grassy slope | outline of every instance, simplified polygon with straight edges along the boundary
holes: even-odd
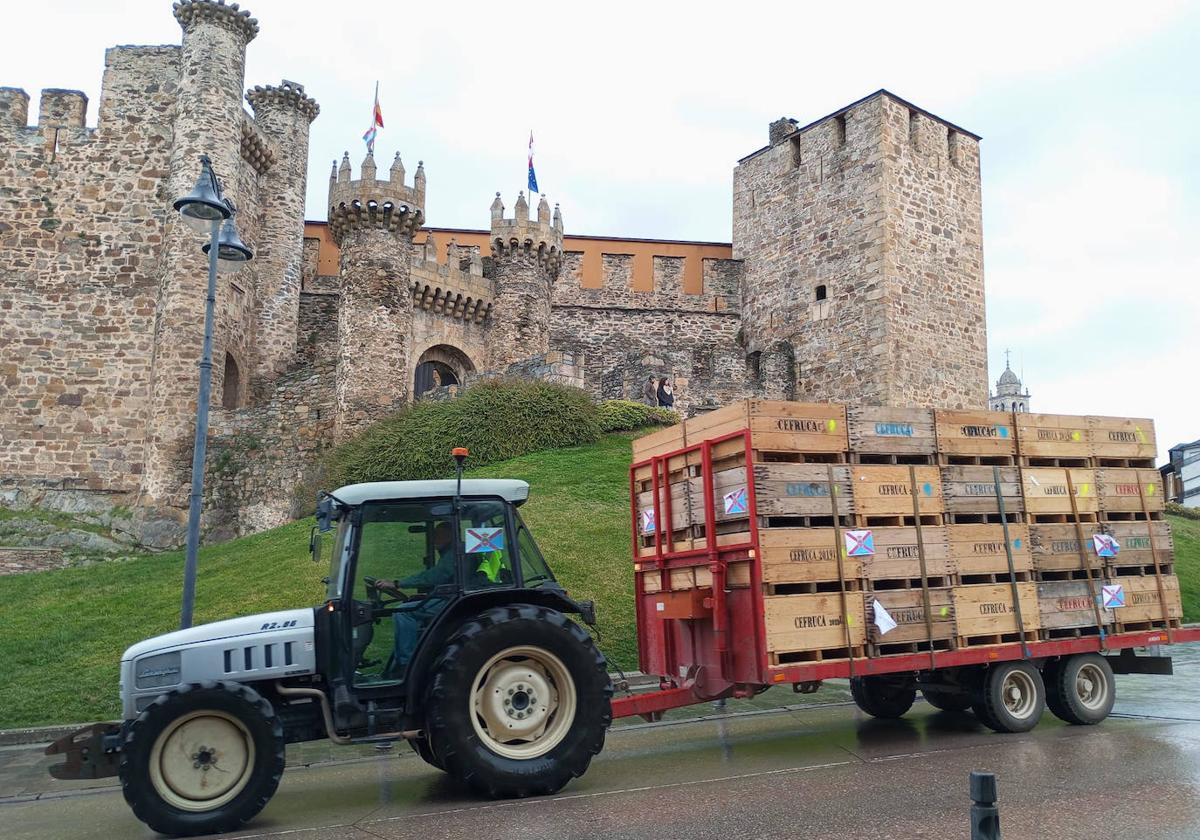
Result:
[[[0,727],[98,720],[117,715],[117,663],[124,648],[141,639],[175,629],[178,621],[183,559],[181,551],[60,571],[0,577]],[[530,455],[477,471],[473,475],[526,478],[533,486],[532,498],[521,510],[558,577],[574,596],[598,601],[604,650],[620,665],[628,667],[636,661],[629,549],[627,482],[630,435],[612,435],[593,445]],[[313,565],[307,555],[308,520],[235,541],[202,549],[197,582],[196,623],[321,602],[325,568]]]
[[[1200,622],[1200,521],[1190,520],[1177,516],[1168,516],[1171,525],[1176,557],[1176,571],[1180,582],[1185,622]]]

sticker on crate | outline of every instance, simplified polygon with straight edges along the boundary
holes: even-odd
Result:
[[[1116,557],[1120,550],[1120,544],[1115,537],[1105,534],[1095,534],[1092,538],[1094,549],[1098,557],[1103,557],[1107,558]]]
[[[873,600],[874,622],[878,629],[881,636],[885,635],[896,628],[898,624],[879,600]]]
[[[746,513],[748,509],[747,489],[743,487],[726,494],[723,496],[724,510],[726,514],[735,514]]]
[[[473,528],[465,530],[465,553],[479,553],[504,550],[504,530],[501,526],[493,528]]]
[[[642,533],[653,533],[656,529],[656,520],[655,513],[653,509],[641,511],[641,529]]]
[[[845,547],[847,555],[852,557],[871,556],[875,555],[875,545],[873,532],[869,530],[846,530],[844,534]]]
[[[1123,607],[1125,606],[1125,596],[1123,585],[1102,585],[1102,605],[1104,609]]]

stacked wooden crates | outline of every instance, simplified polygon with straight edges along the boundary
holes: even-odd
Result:
[[[699,450],[674,456],[659,467],[659,515],[672,526],[654,521],[654,479],[649,464],[634,472],[640,560],[674,552],[750,543],[750,493],[754,495],[759,557],[751,551],[727,564],[727,587],[750,587],[752,562],[760,563],[768,649],[772,664],[955,648],[1095,632],[1098,615],[1108,631],[1162,620],[1160,601],[1142,602],[1158,592],[1150,552],[1158,559],[1171,619],[1178,619],[1178,593],[1169,559],[1170,534],[1161,518],[1162,498],[1144,465],[1154,452],[1152,423],[1139,421],[749,400],[740,402],[639,439],[634,446],[635,463],[711,439],[712,483],[706,489]],[[702,590],[713,585],[705,555],[697,553],[694,565],[675,566],[666,576],[652,563],[638,564],[643,592]],[[1092,608],[1091,588],[1099,598],[1102,585],[1122,584],[1131,603],[1114,615]],[[1090,540],[1095,532],[1113,535],[1124,547],[1113,563],[1097,559]],[[875,620],[877,602],[896,626],[882,634]],[[714,503],[715,532],[709,535],[705,520],[706,492]],[[1063,536],[1062,528],[1075,529],[1078,520],[1090,553],[1078,551],[1079,535]],[[1108,430],[1122,438],[1133,428],[1137,444],[1106,442]],[[1023,433],[1039,443],[1027,451],[1021,447]],[[740,430],[750,430],[749,460]],[[1153,535],[1155,552],[1143,545]]]

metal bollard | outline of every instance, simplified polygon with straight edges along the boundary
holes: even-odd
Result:
[[[997,797],[997,786],[995,774],[988,772],[972,771],[970,775],[971,819],[971,840],[1001,840],[998,807],[996,803]]]

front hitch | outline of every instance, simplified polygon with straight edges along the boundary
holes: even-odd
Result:
[[[51,743],[44,751],[45,755],[66,755],[66,761],[49,767],[50,776],[61,780],[94,779],[116,776],[118,772],[121,743],[121,725],[112,723],[94,723]]]

